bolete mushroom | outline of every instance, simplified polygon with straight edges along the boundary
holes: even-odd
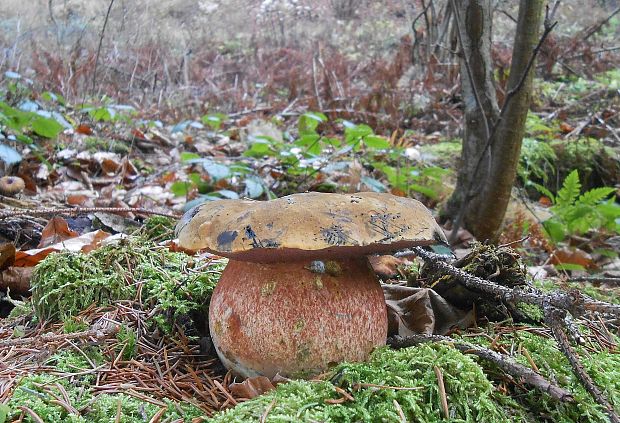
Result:
[[[387,313],[383,292],[366,256],[416,246],[445,242],[445,236],[428,210],[417,200],[376,193],[343,194],[306,193],[291,195],[270,201],[226,200],[205,203],[187,212],[176,227],[180,246],[196,250],[203,249],[230,259],[212,295],[209,314],[210,333],[216,350],[224,365],[237,374],[247,377],[261,375],[272,377],[277,373],[292,377],[310,377],[341,361],[364,361],[375,347],[385,344],[387,333]]]

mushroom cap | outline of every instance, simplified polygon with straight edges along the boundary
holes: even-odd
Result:
[[[309,258],[343,258],[381,253],[423,245],[427,245],[447,242],[444,234],[428,209],[417,200],[380,193],[333,194],[312,192],[291,195],[270,201],[238,200],[219,200],[202,204],[188,211],[177,224],[176,231],[181,247],[195,250],[204,249],[215,254],[237,260],[256,262],[272,262],[298,260]]]
[[[13,176],[4,176],[0,178],[0,195],[9,196],[14,196],[22,192],[25,188],[25,183],[23,179],[19,177]]]

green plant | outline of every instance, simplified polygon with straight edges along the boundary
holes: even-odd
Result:
[[[541,181],[546,184],[549,178],[549,175],[555,173],[555,167],[553,163],[557,160],[556,154],[552,147],[547,142],[538,140],[533,138],[524,138],[523,140],[519,164],[517,172],[523,183],[526,187],[532,185],[533,179]]]
[[[594,188],[582,194],[578,171],[574,170],[565,179],[562,187],[555,196],[546,188],[538,184],[533,184],[540,192],[550,198],[552,205],[549,209],[554,215],[543,223],[544,228],[552,241],[557,243],[563,240],[568,236],[574,234],[582,234],[588,231],[604,228],[615,233],[620,233],[620,206],[614,202],[614,198],[609,198],[611,194],[615,192],[615,187],[604,187]]]

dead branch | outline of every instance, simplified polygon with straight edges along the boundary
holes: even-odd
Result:
[[[420,247],[414,247],[413,251],[428,264],[456,278],[467,288],[480,293],[485,294],[510,306],[520,302],[543,307],[548,304],[552,306],[569,312],[576,317],[583,315],[587,311],[597,311],[601,313],[620,317],[620,305],[595,300],[575,290],[570,292],[557,291],[549,293],[545,293],[531,286],[520,286],[513,288],[506,287],[470,274],[446,262],[444,257],[427,251]]]
[[[157,215],[167,217],[174,219],[178,219],[180,216],[175,214],[160,212],[142,208],[105,207],[98,207],[86,208],[79,207],[75,208],[67,208],[33,209],[21,209],[4,211],[0,212],[0,220],[10,217],[23,216],[41,216],[61,214],[75,216],[83,214],[99,212],[116,213],[137,213],[149,215]]]
[[[489,349],[468,343],[464,342],[458,342],[451,338],[446,336],[434,335],[416,335],[418,334],[406,337],[395,336],[388,339],[388,344],[396,348],[403,348],[429,342],[447,342],[463,353],[475,355],[496,365],[510,376],[549,394],[554,399],[564,402],[572,402],[574,399],[571,393],[549,381],[531,369],[518,363],[508,356],[503,355]]]
[[[544,308],[545,319],[550,328],[555,339],[560,349],[568,360],[574,372],[584,387],[591,395],[597,403],[603,407],[612,423],[620,423],[620,418],[609,401],[604,394],[595,383],[583,367],[571,345],[565,330],[564,319],[566,312],[547,303]]]
[[[115,0],[110,0],[110,2],[107,10],[102,28],[100,35],[99,40],[95,61],[93,72],[92,86],[91,90],[94,95],[96,85],[97,69],[98,64],[101,50],[106,27],[109,19],[110,14],[114,1]]]
[[[5,348],[17,346],[41,344],[46,344],[56,342],[62,342],[77,339],[103,339],[116,334],[119,329],[118,325],[113,327],[104,329],[92,329],[85,331],[66,334],[61,334],[49,333],[41,335],[14,339],[2,340],[0,342],[0,348]]]

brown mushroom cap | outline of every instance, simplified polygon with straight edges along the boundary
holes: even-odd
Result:
[[[312,192],[292,195],[269,201],[237,200],[221,200],[202,204],[188,211],[179,222],[176,229],[180,246],[194,250],[205,249],[213,253],[237,260],[257,262],[271,262],[295,260],[310,258],[334,258],[367,255],[409,248],[413,246],[446,243],[445,236],[428,209],[417,200],[379,193],[336,194]]]
[[[25,188],[25,183],[23,179],[19,177],[13,176],[5,176],[0,178],[0,195],[9,196],[14,196],[22,192]]]

